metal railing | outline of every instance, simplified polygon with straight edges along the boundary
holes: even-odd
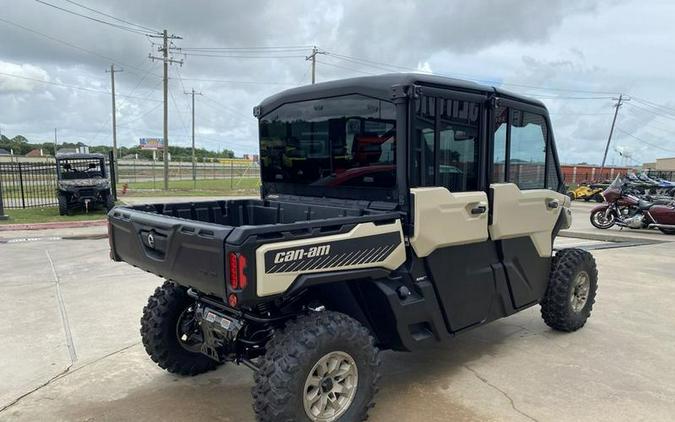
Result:
[[[57,183],[57,173],[55,161],[43,161],[41,162],[0,162],[0,216],[3,212],[3,208],[8,209],[58,206]],[[110,157],[106,162],[106,167],[110,172]],[[115,187],[113,182],[113,193]]]

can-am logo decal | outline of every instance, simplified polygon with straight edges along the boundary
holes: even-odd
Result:
[[[274,258],[274,263],[277,264],[286,262],[290,262],[307,258],[311,258],[323,256],[330,254],[330,245],[323,245],[314,247],[296,249],[277,253]]]

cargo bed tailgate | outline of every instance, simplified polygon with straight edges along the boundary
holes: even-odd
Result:
[[[225,239],[232,230],[232,227],[177,218],[154,213],[118,207],[109,213],[111,251],[113,259],[126,262],[132,265],[183,285],[192,287],[202,292],[225,298],[225,253],[224,249]]]

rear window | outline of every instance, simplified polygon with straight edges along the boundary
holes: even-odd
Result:
[[[394,105],[388,102],[358,95],[350,95],[338,97],[285,104],[260,119],[261,175],[263,182],[284,183],[331,187],[360,187],[391,188],[395,186],[395,138],[396,130]]]

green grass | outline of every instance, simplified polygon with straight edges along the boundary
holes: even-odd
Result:
[[[120,198],[127,196],[164,196],[169,195],[192,196],[227,195],[236,195],[256,193],[259,191],[260,181],[258,177],[254,178],[236,178],[231,181],[228,179],[211,179],[197,180],[196,185],[196,189],[193,180],[170,180],[169,185],[169,191],[163,191],[163,181],[160,179],[153,183],[152,181],[136,182],[129,182],[126,194],[122,194],[124,183],[119,183],[117,188]]]
[[[26,224],[52,222],[67,222],[103,219],[106,214],[105,210],[97,210],[91,211],[87,214],[82,211],[76,211],[70,216],[59,216],[58,207],[45,207],[43,208],[11,209],[6,209],[4,213],[11,217],[7,220],[0,220],[0,224]]]

